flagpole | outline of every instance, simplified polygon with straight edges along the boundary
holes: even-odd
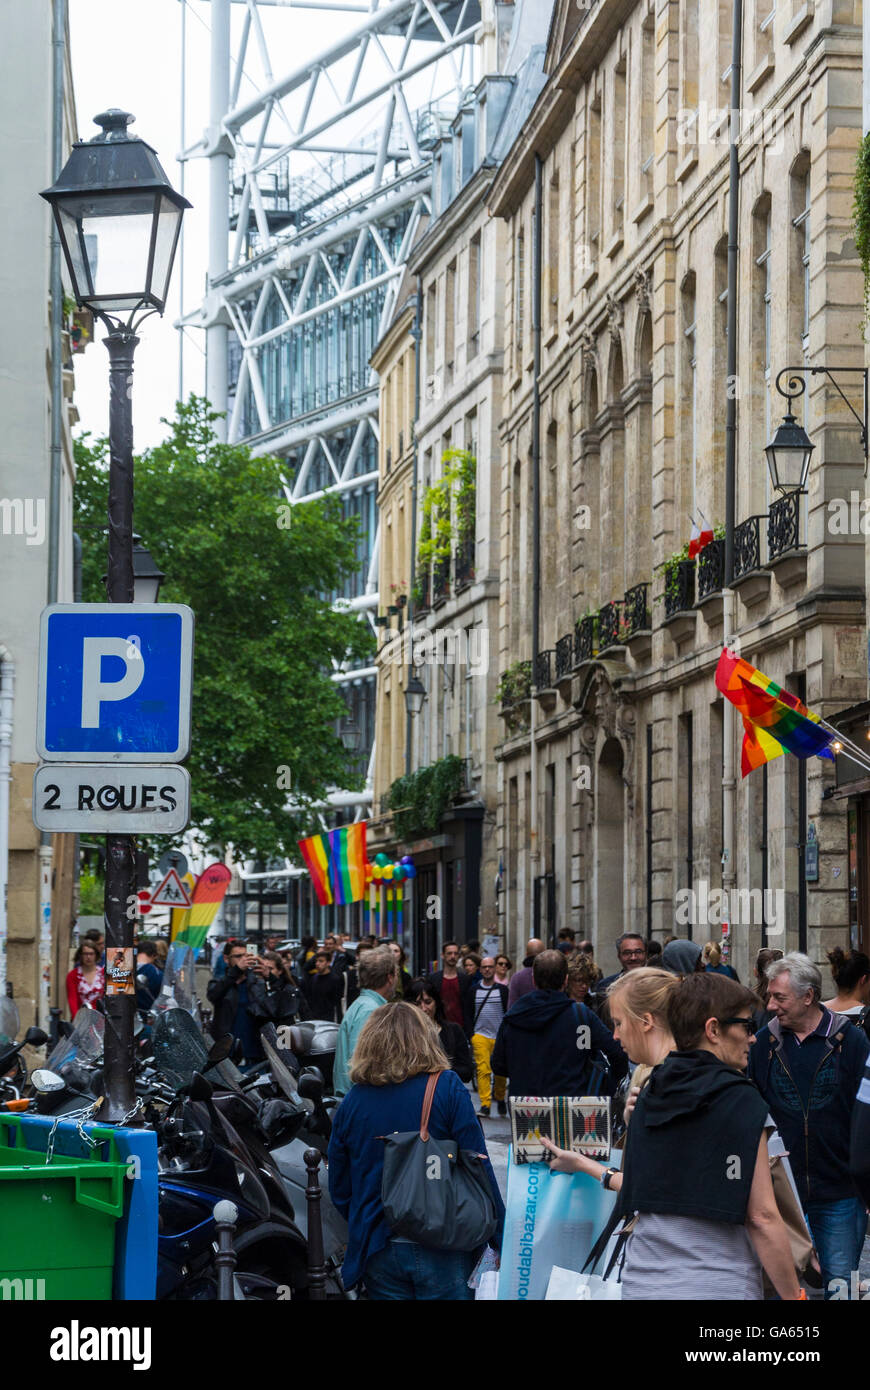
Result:
[[[870,771],[870,755],[849,739],[825,720],[820,718],[818,722],[824,729],[833,734],[836,741],[841,745],[841,749],[833,750],[837,756],[841,753],[852,761]],[[845,752],[847,748],[852,749],[852,753]]]

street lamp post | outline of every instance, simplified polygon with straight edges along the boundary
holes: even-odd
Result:
[[[107,596],[110,602],[130,604],[137,600],[134,588],[132,371],[139,324],[152,313],[163,314],[184,210],[191,204],[171,187],[153,149],[126,129],[134,117],[113,108],[94,118],[103,131],[89,142],[77,142],[55,184],[41,194],[51,205],[77,305],[89,308],[107,327],[106,345],[110,356],[109,471]],[[104,1063],[105,1106],[100,1118],[119,1123],[134,1111],[133,1060],[134,993],[107,994]],[[131,969],[136,908],[136,841],[131,835],[108,834],[104,910],[107,954],[122,949]]]

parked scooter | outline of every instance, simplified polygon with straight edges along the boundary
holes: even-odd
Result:
[[[30,1026],[20,1042],[15,1041],[20,1025],[20,1020],[17,1008],[11,998],[5,997],[0,1002],[0,1103],[7,1108],[20,1108],[28,1078],[27,1068],[21,1053],[26,1046],[41,1047],[48,1043],[48,1036],[40,1027]]]

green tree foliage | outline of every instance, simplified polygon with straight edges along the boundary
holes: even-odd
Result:
[[[210,842],[233,846],[238,855],[259,858],[296,854],[296,840],[312,829],[312,807],[333,785],[359,787],[335,725],[347,708],[330,674],[334,661],[368,658],[373,648],[373,635],[354,615],[334,610],[324,598],[357,568],[358,521],[344,518],[339,498],[330,497],[286,508],[275,458],[252,457],[247,447],[219,443],[213,430],[217,416],[204,399],[193,396],[175,412],[166,441],[137,457],[135,467],[134,526],[165,576],[160,601],[189,604],[195,615],[192,751],[188,763],[192,781],[192,825]],[[82,540],[83,601],[105,602],[108,441],[87,436],[76,442],[75,527]]]

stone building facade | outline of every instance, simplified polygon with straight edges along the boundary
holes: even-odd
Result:
[[[823,964],[825,949],[848,938],[849,906],[846,816],[832,789],[833,764],[784,756],[741,780],[738,769],[733,835],[723,823],[723,703],[713,679],[723,642],[722,546],[718,539],[693,564],[676,562],[695,518],[723,523],[726,392],[737,396],[736,636],[744,657],[827,719],[866,694],[863,539],[832,532],[830,502],[864,489],[862,449],[853,418],[822,374],[812,378],[795,408],[815,444],[806,497],[778,499],[771,490],[763,451],[787,406],[774,387],[782,367],[808,365],[862,366],[861,277],[851,221],[855,154],[861,131],[861,7],[858,3],[745,4],[740,141],[737,378],[726,381],[728,130],[732,5],[704,0],[602,0],[585,7],[557,0],[548,40],[546,85],[489,190],[489,207],[506,231],[498,668],[514,677],[499,750],[498,841],[506,872],[500,920],[509,951],[538,923],[543,934],[566,924],[593,938],[603,968],[615,969],[614,941],[623,930],[720,940],[725,916],[732,962],[745,981],[760,944],[805,949]],[[736,888],[762,894],[719,913],[713,893],[722,886],[722,852],[731,842]],[[535,216],[540,227],[540,373],[534,382]],[[535,416],[539,428],[540,568],[533,573]],[[540,601],[537,670],[530,671],[534,589]],[[816,838],[818,878],[808,878],[805,848]]]
[[[48,602],[73,600],[72,494],[74,474],[71,428],[78,418],[72,398],[74,385],[72,327],[83,346],[86,320],[65,313],[61,344],[61,385],[55,418],[59,417],[59,485],[56,548],[52,541],[52,398],[51,213],[38,192],[53,182],[53,7],[50,0],[35,0],[32,5],[4,13],[3,40],[11,56],[0,98],[4,129],[16,132],[7,143],[4,173],[5,216],[0,234],[0,274],[6,329],[0,349],[0,571],[0,778],[9,796],[0,795],[0,905],[5,904],[5,925],[0,919],[0,978],[11,987],[23,1028],[36,1020],[47,1027],[49,1005],[66,1004],[64,987],[74,915],[76,836],[41,836],[32,823],[32,780],[37,767],[36,726],[40,613]],[[77,136],[68,32],[59,36],[65,52],[62,105],[64,160]],[[53,572],[56,576],[56,595],[49,590]]]

